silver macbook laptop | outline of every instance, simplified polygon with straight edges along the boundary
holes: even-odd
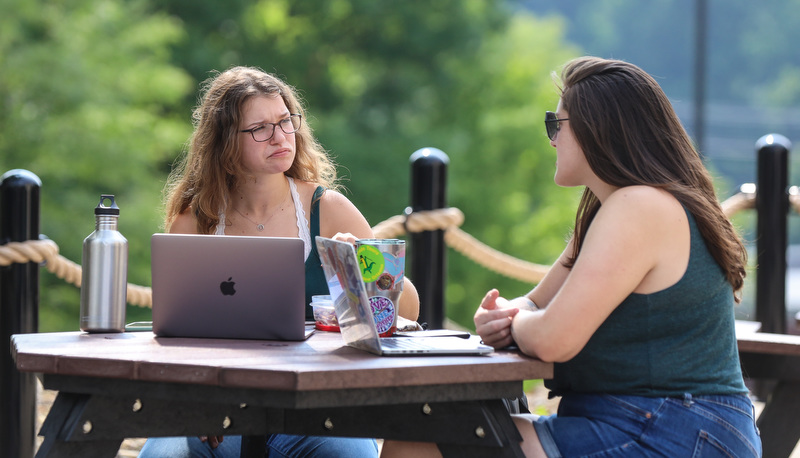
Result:
[[[334,304],[341,333],[347,345],[379,355],[479,355],[491,353],[493,348],[480,343],[476,336],[466,339],[459,337],[379,337],[358,264],[354,248],[351,244],[317,236],[316,242]]]
[[[302,239],[289,238],[171,234],[156,233],[151,237],[151,256],[153,333],[157,336],[278,340],[304,340],[314,329],[305,323],[305,271]]]

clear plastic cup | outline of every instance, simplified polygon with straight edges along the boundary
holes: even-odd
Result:
[[[315,328],[324,331],[340,332],[334,306],[330,295],[318,295],[312,297],[311,305],[315,322]]]

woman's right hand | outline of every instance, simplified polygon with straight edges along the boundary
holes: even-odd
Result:
[[[201,442],[207,442],[212,449],[216,449],[219,445],[224,440],[224,436],[218,436],[209,435],[205,436],[199,436]]]
[[[479,307],[474,316],[474,321],[476,328],[476,332],[481,338],[484,344],[489,345],[497,349],[507,347],[513,343],[513,339],[511,333],[511,325],[513,317],[519,312],[518,308],[512,306],[505,298],[500,297],[498,289],[491,289],[484,297]]]

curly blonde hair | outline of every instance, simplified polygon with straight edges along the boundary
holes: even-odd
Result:
[[[176,216],[191,208],[196,218],[198,233],[212,234],[219,221],[219,212],[224,208],[232,190],[245,175],[242,165],[242,154],[240,128],[243,107],[251,97],[264,95],[274,97],[280,96],[292,114],[300,114],[305,119],[305,110],[294,88],[275,76],[257,68],[237,66],[209,78],[202,84],[198,106],[193,111],[193,133],[190,139],[188,149],[170,174],[165,190],[165,231],[169,229]],[[330,189],[336,189],[336,170],[332,160],[314,136],[307,121],[303,121],[299,130],[295,133],[296,149],[295,160],[285,175],[301,181],[311,182]]]

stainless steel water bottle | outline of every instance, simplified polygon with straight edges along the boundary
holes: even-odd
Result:
[[[83,241],[80,322],[80,330],[87,332],[123,332],[125,328],[127,283],[128,244],[126,239],[118,230],[119,208],[115,202],[114,195],[102,194],[98,205],[94,210],[96,222],[95,230]]]

